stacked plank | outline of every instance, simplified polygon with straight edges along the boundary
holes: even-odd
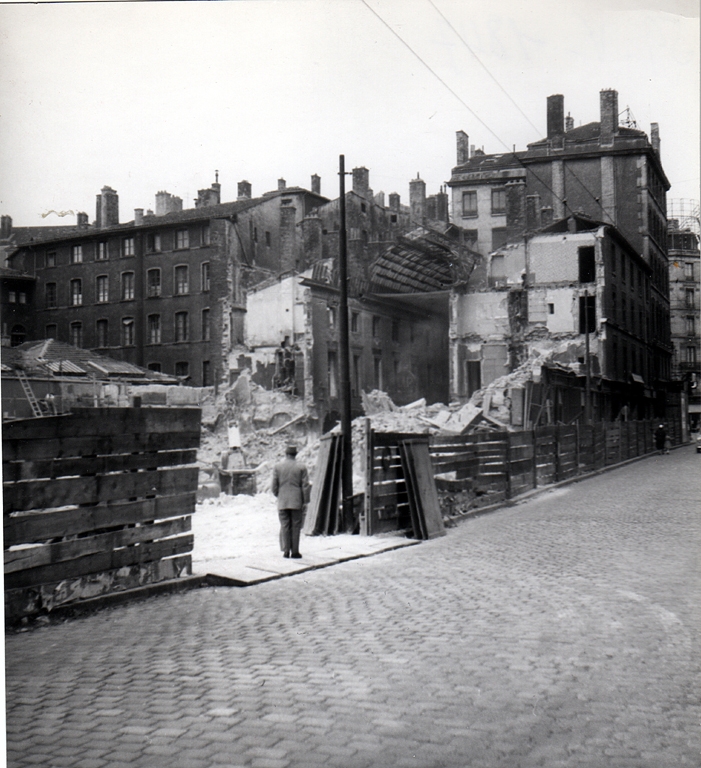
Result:
[[[342,442],[341,435],[333,434],[321,437],[318,459],[312,481],[312,489],[303,527],[303,532],[307,535],[334,535],[345,531],[345,524],[340,506],[342,459]]]
[[[399,447],[406,484],[414,539],[431,539],[445,534],[442,516],[438,498],[427,438],[400,440]]]
[[[198,474],[196,452],[200,437],[200,409],[158,409],[110,408],[106,409],[76,409],[73,414],[7,422],[3,427],[4,566],[6,618],[13,620],[91,597],[178,577],[191,572],[191,515],[194,511]]]

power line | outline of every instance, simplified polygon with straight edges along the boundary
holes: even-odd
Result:
[[[427,0],[463,44],[498,87],[511,102],[535,131],[537,135],[541,135],[541,130],[535,125],[521,108],[481,60],[476,53],[432,0]]]

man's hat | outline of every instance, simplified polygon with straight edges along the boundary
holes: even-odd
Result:
[[[293,456],[297,454],[297,446],[294,444],[288,444],[286,447],[286,453],[287,455],[291,455]]]

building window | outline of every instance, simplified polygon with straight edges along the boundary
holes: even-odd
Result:
[[[210,341],[210,311],[208,308],[204,308],[201,313],[202,340],[203,341]]]
[[[54,282],[50,282],[45,284],[45,302],[46,308],[53,308],[57,307],[57,284]]]
[[[174,282],[175,284],[175,295],[183,295],[189,293],[189,271],[187,265],[175,266],[174,274],[175,278]]]
[[[554,315],[555,310],[554,305],[554,303],[548,303],[548,314],[553,315]]]
[[[82,347],[82,322],[74,322],[70,324],[70,342],[73,346],[78,347]]]
[[[686,289],[685,294],[685,304],[687,308],[694,308],[695,304],[694,299],[695,298],[694,293],[694,289]]]
[[[397,223],[397,214],[391,214],[390,217],[390,222],[393,223]]]
[[[159,297],[161,294],[161,272],[160,268],[154,268],[147,271],[148,297]]]
[[[693,279],[693,263],[688,262],[684,264],[684,275],[685,279]]]
[[[596,297],[587,295],[579,297],[579,334],[596,332]]]
[[[124,272],[121,276],[121,281],[122,289],[121,296],[122,300],[134,300],[134,272]]]
[[[15,347],[23,344],[26,339],[26,328],[22,325],[18,324],[13,326],[11,330],[10,343],[11,347]]]
[[[691,364],[695,364],[697,361],[697,351],[695,346],[687,346],[686,351],[686,363]]]
[[[161,372],[161,363],[155,362],[153,362],[148,364],[148,370],[159,373]]]
[[[211,241],[211,232],[209,224],[205,224],[202,229],[202,245],[205,246],[210,245]]]
[[[97,242],[96,260],[102,261],[104,260],[108,260],[108,244],[104,241]]]
[[[686,316],[686,333],[689,335],[693,335],[695,332],[695,318],[692,316]]]
[[[507,229],[500,227],[498,228],[494,228],[491,230],[492,240],[492,251],[497,250],[505,245],[507,241]]]
[[[188,326],[188,312],[177,312],[175,315],[175,342],[183,342],[188,340],[189,329]]]
[[[71,264],[78,264],[83,262],[83,256],[82,245],[73,245],[71,248]]]
[[[133,346],[135,342],[135,337],[134,332],[135,328],[134,319],[130,317],[124,317],[122,320],[122,346]]]
[[[108,319],[99,319],[96,323],[96,327],[97,347],[104,348],[108,346]]]
[[[8,293],[8,303],[16,303],[17,301],[17,295],[15,291],[10,290]]]
[[[353,365],[351,374],[353,379],[351,381],[352,385],[352,396],[358,396],[360,389],[360,355],[353,355]]]
[[[108,275],[99,275],[96,279],[96,301],[99,303],[105,303],[109,301],[108,279]]]
[[[399,342],[399,320],[393,318],[392,323],[391,336],[393,342]]]
[[[338,387],[336,353],[335,351],[328,351],[328,375],[329,397],[334,398],[338,397]]]
[[[579,279],[579,283],[590,283],[595,281],[595,248],[592,246],[578,248],[578,257]]]
[[[203,262],[201,265],[201,288],[203,292],[208,292],[210,289],[210,266],[209,262]]]
[[[351,332],[355,333],[359,333],[359,312],[351,312]]]
[[[160,233],[148,233],[146,240],[147,247],[147,251],[152,253],[161,251],[161,237]]]
[[[55,267],[56,265],[56,252],[48,252],[46,255],[46,267]]]
[[[336,308],[332,306],[327,306],[328,327],[332,330],[336,328]]]
[[[271,247],[271,233],[268,231],[266,231],[265,234],[266,245],[267,247]]]
[[[477,191],[468,191],[462,193],[462,217],[473,217],[478,215],[477,198]]]
[[[128,237],[123,239],[122,244],[122,255],[126,257],[130,257],[135,255],[134,241],[134,237]]]
[[[185,229],[181,229],[176,231],[176,249],[185,249],[189,248],[189,230]]]
[[[382,359],[380,355],[376,354],[373,357],[373,364],[374,386],[377,389],[383,389],[382,374]]]
[[[57,335],[57,324],[48,324],[45,328],[45,338],[50,339],[56,339]]]
[[[81,279],[74,279],[70,281],[70,296],[71,306],[82,306],[82,283]]]
[[[506,189],[493,189],[491,193],[491,214],[504,214],[506,211]]]
[[[148,334],[149,344],[161,344],[161,320],[160,315],[156,314],[148,315]]]
[[[175,376],[183,379],[189,377],[189,363],[186,361],[180,361],[175,363]]]
[[[467,389],[466,393],[468,397],[481,388],[481,360],[465,360],[465,369],[466,385]]]
[[[380,334],[380,322],[381,318],[378,316],[373,316],[372,321],[372,335],[374,338],[378,338]]]

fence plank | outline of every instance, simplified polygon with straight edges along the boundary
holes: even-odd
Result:
[[[4,508],[6,513],[17,510],[43,509],[80,504],[95,504],[103,502],[156,495],[172,495],[186,492],[197,485],[198,467],[185,467],[181,468],[157,470],[152,472],[131,472],[85,477],[63,478],[52,480],[45,479],[4,484],[3,489]]]
[[[139,544],[122,549],[98,553],[60,563],[36,567],[5,575],[5,589],[14,589],[39,585],[50,582],[54,582],[132,565],[145,563],[192,551],[194,537],[190,534],[162,541]]]
[[[123,530],[28,548],[4,552],[4,570],[5,574],[17,571],[79,558],[84,556],[131,545],[137,543],[157,540],[191,531],[191,516],[176,519],[145,526],[124,528]]]

